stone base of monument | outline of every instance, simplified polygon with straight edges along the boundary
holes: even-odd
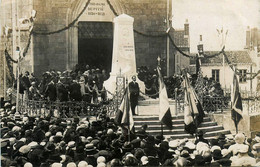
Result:
[[[109,99],[113,98],[113,96],[116,92],[117,82],[116,84],[117,76],[115,75],[110,75],[109,79],[104,82],[104,86],[107,91],[108,91],[107,95]],[[143,81],[142,83],[142,81],[138,79],[138,78],[137,76],[136,81],[139,85],[140,91],[145,92],[145,86]],[[131,78],[128,78],[128,83],[132,81]]]
[[[117,86],[116,84],[117,82],[117,74],[120,74],[120,76],[129,78],[128,79],[128,83],[132,81],[131,78],[133,75],[137,75],[136,68],[136,61],[135,48],[134,35],[133,26],[134,18],[130,16],[125,14],[121,14],[113,19],[114,27],[113,46],[112,63],[110,77],[107,81],[103,82],[106,89],[109,93],[108,94],[108,98],[112,98],[112,94],[115,94]],[[137,79],[137,82],[139,85],[141,91],[143,92],[145,91],[145,87],[144,83]],[[124,84],[119,83],[119,87],[123,85]]]
[[[148,99],[141,101],[138,102],[137,110],[137,114],[140,115],[154,115],[158,116],[159,114],[159,100],[158,98],[156,99]],[[169,103],[171,112],[171,115],[174,116],[176,115],[175,106],[175,100],[169,99]],[[183,115],[183,113],[179,113],[179,115]]]

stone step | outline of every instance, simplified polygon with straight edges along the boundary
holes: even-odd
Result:
[[[218,124],[215,122],[204,122],[202,123],[201,123],[199,127],[204,127],[215,126]],[[161,126],[150,124],[149,125],[147,130],[156,130],[161,129]],[[184,124],[175,124],[177,125],[173,125],[173,129],[184,129]],[[135,122],[135,129],[137,130],[141,129],[141,124],[136,124]],[[167,129],[169,128],[165,125],[163,125],[164,130],[165,129]]]
[[[147,120],[138,120],[138,121],[134,119],[135,125],[149,124],[150,125],[161,125],[161,121],[160,123],[159,119]],[[178,124],[184,124],[184,119],[173,119],[172,122],[173,125]],[[203,122],[211,122],[211,119],[208,117],[204,117]]]
[[[133,119],[139,121],[148,120],[159,120],[159,117],[156,115],[148,115],[142,116],[144,115],[140,116],[142,115],[136,115],[132,117],[135,118]],[[184,116],[182,115],[178,115],[180,116],[172,116],[172,119],[184,119]]]
[[[134,120],[136,132],[140,129],[143,124],[147,124],[148,126],[147,132],[152,135],[156,136],[161,134],[161,122],[159,121],[159,117],[155,115],[136,115],[138,116],[134,116]],[[180,139],[187,138],[191,139],[195,137],[187,133],[184,129],[184,116],[182,115],[177,115],[179,116],[174,116],[172,117],[173,129],[171,130],[163,124],[164,132],[164,136],[167,138]],[[203,120],[198,129],[203,131],[205,133],[204,137],[207,138],[211,138],[219,136],[219,134],[223,133],[224,134],[230,134],[230,131],[226,130],[224,130],[223,126],[218,126],[216,122],[213,122],[207,114],[206,114]]]
[[[166,129],[163,130],[163,132],[165,135],[176,134],[181,134],[183,135],[188,133],[183,129],[175,129],[173,128],[172,130]],[[199,127],[198,129],[203,131],[205,133],[210,132],[223,130],[224,128],[221,126],[211,126],[209,127]],[[152,135],[156,135],[161,133],[161,129],[159,129],[151,130],[147,129],[147,132]]]
[[[133,116],[133,119],[137,121],[153,120],[159,120],[159,117],[155,115],[137,115]],[[184,115],[179,115],[177,116],[172,116],[172,119],[184,119]],[[209,118],[208,115],[205,115],[204,118]]]
[[[230,134],[230,131],[228,130],[220,130],[218,131],[208,132],[204,134],[204,136],[206,139],[215,138],[219,136],[221,134]],[[188,138],[189,139],[194,138],[196,137],[191,135],[187,133],[185,134],[179,134],[165,135],[165,138],[178,139]],[[157,135],[159,135],[158,133]]]

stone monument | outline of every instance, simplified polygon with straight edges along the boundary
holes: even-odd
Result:
[[[116,77],[118,76],[122,76],[128,79],[128,84],[131,80],[131,77],[135,75],[137,76],[136,67],[136,59],[135,54],[134,37],[133,26],[134,18],[129,16],[125,14],[121,14],[121,15],[113,19],[114,25],[114,35],[112,61],[112,65],[111,69],[110,78],[104,82],[105,89],[114,94],[116,89]],[[139,85],[141,91],[144,92],[145,88],[145,87],[144,83],[137,78],[137,81]]]

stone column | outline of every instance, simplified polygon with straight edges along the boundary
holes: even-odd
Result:
[[[135,54],[134,37],[133,26],[134,18],[129,16],[125,14],[121,14],[121,15],[113,19],[114,25],[114,31],[113,48],[112,63],[112,67],[110,75],[110,77],[104,84],[105,88],[112,93],[115,93],[116,85],[116,77],[120,75],[124,77],[128,78],[128,84],[131,80],[131,76],[137,75],[136,68],[136,59]],[[142,83],[137,77],[137,81],[139,84],[140,89],[143,93],[145,88],[143,81]]]

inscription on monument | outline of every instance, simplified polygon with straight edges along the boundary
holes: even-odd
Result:
[[[123,46],[125,52],[126,51],[130,51],[130,52],[134,51],[133,46]]]
[[[104,8],[106,4],[104,3],[97,3],[93,2],[89,4],[88,11],[88,15],[93,15],[91,16],[95,15],[104,16],[106,15]]]
[[[89,5],[86,10],[80,18],[79,21],[107,21],[111,22],[115,16],[114,15],[109,6],[107,2],[103,0],[91,0],[91,3],[90,1]]]

